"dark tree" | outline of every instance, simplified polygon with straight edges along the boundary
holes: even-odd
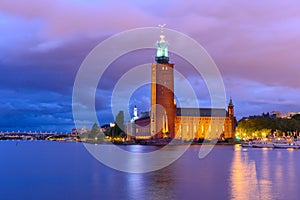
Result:
[[[125,132],[124,129],[124,112],[122,111],[120,111],[116,117],[116,119],[115,124],[116,124],[112,131],[113,138],[114,137],[120,137],[123,132]]]
[[[95,135],[99,133],[100,133],[98,124],[96,123],[94,123],[91,130],[91,133]]]
[[[269,129],[273,131],[274,132],[275,131],[279,133],[286,132],[286,133],[299,132],[300,128],[300,124],[299,120],[296,120],[297,117],[291,119],[275,118],[258,117],[256,118],[249,118],[243,119],[238,122],[238,128],[242,130],[248,134],[251,135],[253,132],[258,131],[265,129]]]
[[[297,114],[293,116],[292,115],[292,119],[294,119],[300,121],[300,114]]]

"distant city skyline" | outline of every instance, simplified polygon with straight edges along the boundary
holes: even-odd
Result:
[[[0,95],[0,131],[13,130],[30,131],[70,131],[74,126],[72,112],[72,95],[73,85],[77,71],[87,54],[98,44],[105,39],[122,31],[166,23],[168,28],[179,31],[193,38],[205,48],[217,65],[222,75],[224,81],[227,97],[232,96],[234,102],[236,115],[239,120],[242,116],[259,115],[264,112],[279,111],[283,113],[300,111],[300,83],[299,74],[300,60],[298,54],[300,47],[299,37],[300,33],[300,2],[294,0],[286,2],[277,0],[268,0],[261,2],[248,2],[233,0],[222,0],[217,3],[206,0],[201,2],[197,1],[137,1],[133,0],[101,2],[95,1],[64,1],[52,0],[36,1],[32,0],[20,1],[13,0],[7,1],[0,1]],[[96,109],[101,118],[100,124],[108,123],[113,120],[110,110],[110,97],[114,85],[120,76],[130,68],[141,64],[154,62],[155,46],[154,40],[153,49],[130,53],[121,57],[113,63],[107,71],[106,76],[100,81],[96,96]],[[187,62],[177,56],[171,55],[175,66],[185,70],[185,75],[189,81],[198,86],[197,93],[201,106],[208,106],[210,102],[205,84],[200,76],[195,76],[194,72]],[[136,104],[140,112],[149,109],[150,88],[145,86],[134,93],[131,100],[130,112]],[[182,90],[179,85],[175,86],[175,90]],[[169,49],[172,51],[172,42]]]

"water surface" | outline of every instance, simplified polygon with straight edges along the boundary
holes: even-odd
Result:
[[[238,146],[216,146],[210,154],[202,160],[198,159],[199,146],[191,146],[181,158],[166,168],[154,172],[143,174],[133,174],[116,171],[100,163],[90,155],[81,143],[72,143],[41,141],[0,141],[0,199],[7,199],[122,199],[244,199],[299,199],[300,195],[300,150],[294,150],[276,149],[272,150],[264,149],[249,149],[245,152]],[[125,149],[140,152],[152,151],[156,147],[138,146],[126,146]]]

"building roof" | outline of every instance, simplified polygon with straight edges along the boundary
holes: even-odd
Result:
[[[135,124],[136,124],[143,127],[146,126],[148,126],[150,123],[150,117],[147,117],[143,118],[135,120]]]
[[[179,116],[194,116],[211,117],[221,117],[228,116],[228,114],[225,108],[176,108],[176,115]]]

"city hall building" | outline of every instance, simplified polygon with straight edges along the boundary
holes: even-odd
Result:
[[[210,139],[220,138],[229,139],[234,138],[235,133],[236,121],[234,114],[234,106],[231,97],[227,110],[224,108],[178,108],[174,96],[174,64],[169,63],[168,49],[168,45],[164,38],[163,32],[160,36],[160,41],[157,42],[157,51],[155,59],[156,62],[151,65],[151,108],[149,112],[144,112],[139,116],[137,116],[137,107],[134,108],[134,116],[130,123],[126,125],[127,134],[132,138],[137,140],[148,139],[155,139],[172,138],[183,140],[194,140],[207,138]]]

